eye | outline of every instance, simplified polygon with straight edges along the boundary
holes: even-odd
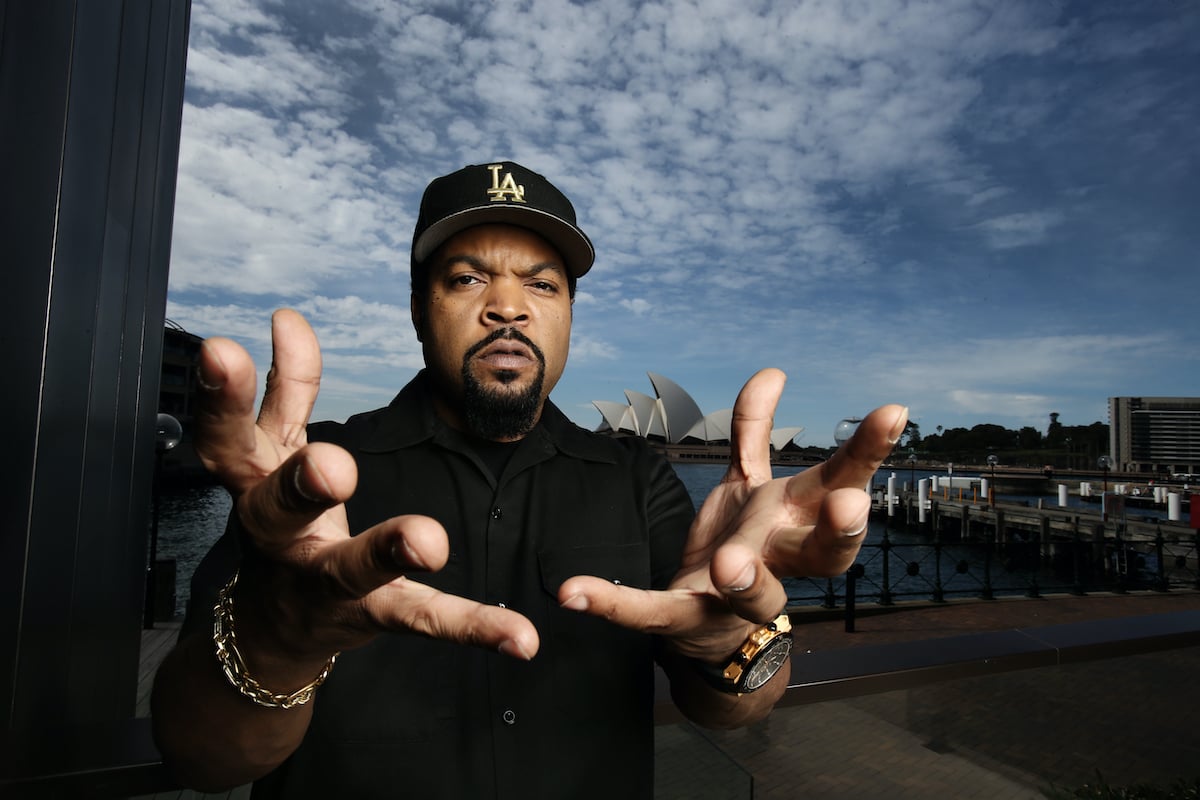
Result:
[[[545,293],[552,294],[558,292],[558,285],[549,281],[539,280],[531,283],[530,285],[534,290]]]
[[[463,273],[461,274],[455,275],[450,278],[450,284],[457,286],[468,286],[477,284],[482,282],[476,275],[468,273]]]

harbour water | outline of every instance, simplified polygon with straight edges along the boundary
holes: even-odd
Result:
[[[956,535],[936,544],[930,534],[904,531],[902,516],[889,523],[885,518],[872,518],[856,564],[862,569],[855,588],[860,601],[876,602],[886,595],[893,601],[926,600],[939,597],[1022,596],[1042,591],[1053,592],[1073,591],[1075,577],[1062,562],[1046,563],[1036,544],[1013,533],[1005,547],[999,551],[982,540],[959,541]],[[845,605],[848,585],[845,574],[832,579],[784,578],[791,605]],[[723,464],[674,464],[697,507],[725,474]],[[896,474],[898,489],[935,476],[946,477],[947,472],[889,467],[879,470],[870,482],[874,490],[885,491],[888,477]],[[1120,565],[1129,572],[1129,580],[1147,582],[1154,577],[1159,566],[1152,548],[1144,547]],[[997,502],[1058,508],[1057,491],[1052,495],[996,493]],[[1075,493],[1070,493],[1064,511],[1069,514],[1074,509],[1096,510],[1098,504],[1085,502]],[[984,502],[969,490],[960,497],[954,489],[947,498],[954,503]],[[1138,510],[1139,517],[1166,519],[1166,507]],[[777,478],[796,474],[805,468],[774,466],[772,475]],[[978,479],[986,476],[973,471],[955,470],[954,476]],[[1194,583],[1194,577],[1184,567],[1182,579]]]
[[[168,489],[161,498],[158,547],[159,559],[173,559],[176,563],[176,614],[184,613],[189,594],[190,577],[206,552],[223,531],[231,506],[229,495],[218,486],[189,486]],[[984,557],[979,548],[947,546],[942,554],[947,574],[943,580],[951,589],[974,590],[981,581]],[[674,467],[697,507],[719,482],[726,468],[721,464],[676,463]],[[864,566],[863,593],[878,593],[883,581],[882,559],[877,548],[884,536],[884,524],[873,520],[870,524],[864,549],[859,561]],[[922,562],[922,551],[928,551],[928,538],[891,529],[888,533],[890,543],[905,565]],[[1002,593],[1006,584],[1011,584],[1013,592],[1024,590],[1031,576],[1019,563],[1007,558],[995,565]],[[825,580],[805,580],[787,581],[789,594],[795,602],[813,602],[832,587]],[[908,586],[897,586],[898,590],[927,595],[932,589],[934,565],[926,565],[922,574],[900,577]],[[878,472],[872,483],[882,487],[893,470],[901,483],[944,474],[940,472],[885,469]],[[1057,497],[1005,496],[1003,500],[1037,505],[1038,500],[1057,504]],[[793,475],[805,468],[776,466],[773,471],[775,478]],[[1083,506],[1078,496],[1070,495],[1069,506]],[[839,596],[843,591],[840,578],[834,590]]]
[[[879,545],[884,541],[886,523],[872,518],[857,562],[862,568],[858,591],[861,596],[878,595],[886,589],[897,599],[908,597],[930,597],[939,585],[942,591],[978,594],[985,580],[984,573],[994,568],[982,547],[970,545],[947,545],[935,554],[927,536],[907,533],[894,527],[886,531],[889,544],[886,554]],[[834,579],[785,578],[784,583],[791,603],[796,605],[843,604],[846,590],[845,575]],[[720,480],[725,470],[724,465],[674,464],[675,468],[697,507]],[[1024,592],[1035,574],[1019,559],[1008,558],[994,564],[997,581],[994,590],[999,594]],[[895,470],[888,468],[878,471],[872,480],[872,486],[882,489],[894,471],[902,485],[945,473],[920,470]],[[774,466],[773,478],[787,477],[801,472],[805,467]],[[1005,496],[1004,500],[1036,503],[1039,498]],[[940,564],[933,563],[935,558],[944,562],[945,575],[938,575]],[[889,560],[889,569],[885,569],[884,560]]]
[[[189,485],[165,489],[160,498],[158,538],[158,558],[176,561],[176,615],[185,614],[191,577],[203,557],[223,532],[232,506],[230,495],[219,485]]]

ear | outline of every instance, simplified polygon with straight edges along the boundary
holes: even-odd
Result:
[[[422,307],[422,297],[413,291],[410,295],[410,314],[418,342],[423,342],[423,333],[424,319]]]

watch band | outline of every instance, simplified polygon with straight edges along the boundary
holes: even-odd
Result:
[[[788,614],[784,611],[772,621],[752,632],[741,645],[720,668],[696,662],[702,675],[716,688],[724,692],[735,694],[749,694],[767,683],[782,666],[790,654],[792,639],[792,630]]]

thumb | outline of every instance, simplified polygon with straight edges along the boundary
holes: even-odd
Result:
[[[730,465],[725,480],[748,481],[753,486],[771,479],[770,456],[770,435],[773,425],[774,414],[786,380],[785,374],[778,369],[768,368],[755,373],[740,391],[733,410],[732,420]]]

